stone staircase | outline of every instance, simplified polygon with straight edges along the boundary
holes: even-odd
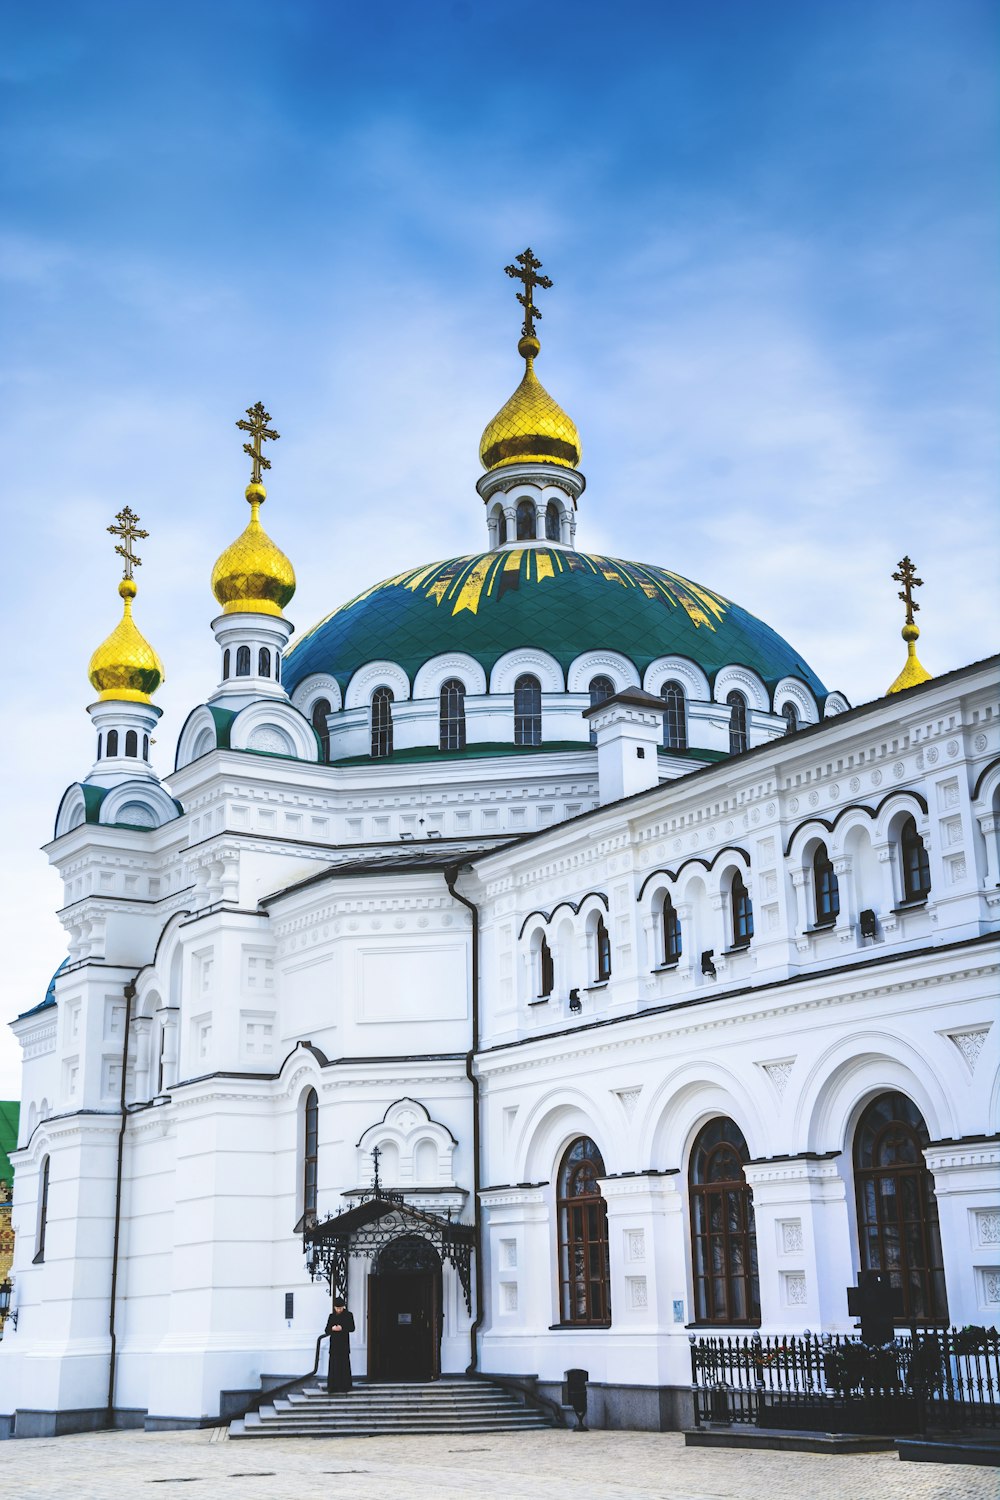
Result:
[[[330,1395],[319,1384],[308,1384],[234,1420],[229,1427],[229,1439],[280,1437],[322,1437],[428,1433],[482,1433],[544,1429],[554,1425],[552,1418],[489,1380],[451,1377],[424,1384],[356,1384],[351,1393]]]

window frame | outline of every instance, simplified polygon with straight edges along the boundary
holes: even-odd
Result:
[[[727,694],[726,702],[730,709],[729,734],[729,754],[734,755],[746,752],[749,748],[748,719],[748,705],[746,697],[735,689]]]
[[[840,912],[839,881],[825,843],[820,842],[815,849],[812,862],[815,925],[819,928],[827,928],[835,924]]]
[[[797,705],[790,699],[784,702],[780,711],[785,723],[784,737],[799,733],[801,726],[801,718]]]
[[[271,650],[265,646],[261,646],[258,651],[258,670],[257,674],[259,677],[270,678],[271,674]]]
[[[591,678],[588,685],[589,707],[594,708],[611,698],[617,691],[614,681],[605,673],[600,673]],[[589,730],[590,743],[595,746],[597,742],[596,729],[591,726]],[[603,691],[606,684],[607,691]]]
[[[686,697],[682,683],[670,678],[661,685],[660,696],[664,701],[662,742],[665,749],[684,750],[688,748]]]
[[[318,1209],[318,1095],[315,1087],[310,1087],[303,1097],[303,1150],[301,1180],[302,1202],[302,1221],[304,1226],[316,1220]]]
[[[754,934],[753,905],[749,889],[741,871],[737,869],[733,873],[730,885],[729,900],[732,935],[732,948],[742,950],[750,947]]]
[[[900,826],[898,841],[903,902],[916,904],[926,902],[932,889],[928,852],[923,838],[917,829],[915,817],[908,815]]]
[[[558,1169],[556,1204],[558,1252],[557,1268],[560,1327],[610,1327],[611,1309],[607,1205],[595,1179],[606,1175],[603,1158],[592,1137],[580,1135],[570,1142],[563,1153]],[[592,1191],[568,1191],[577,1182],[592,1187]],[[577,1161],[571,1159],[577,1151]]]
[[[445,680],[439,690],[439,749],[443,751],[463,751],[467,745],[467,730],[465,706],[466,686],[463,680],[453,677]]]
[[[515,532],[517,541],[537,540],[537,509],[534,501],[523,498],[516,502],[515,513]]]
[[[36,1223],[35,1249],[32,1264],[44,1263],[46,1243],[49,1203],[50,1173],[51,1156],[47,1153],[44,1157],[40,1168],[39,1177],[40,1181]]]
[[[319,696],[314,702],[311,708],[310,715],[312,726],[320,741],[322,758],[323,762],[328,763],[330,756],[330,734],[328,718],[332,711],[332,705],[329,699]]]
[[[532,673],[522,673],[517,678],[514,685],[513,699],[514,715],[514,742],[516,746],[536,747],[542,744],[542,691],[540,679]],[[525,694],[531,693],[531,708],[525,709]],[[537,708],[533,707],[537,698]]]
[[[678,964],[683,954],[683,937],[680,918],[675,908],[670,893],[665,893],[660,914],[660,925],[661,943],[663,956],[662,961],[663,966],[672,966]]]
[[[689,1222],[692,1262],[693,1324],[699,1326],[759,1327],[761,1320],[759,1276],[753,1194],[742,1167],[749,1161],[749,1151],[743,1132],[729,1116],[714,1116],[700,1128],[692,1145],[688,1166]],[[738,1160],[739,1171],[726,1177],[716,1175],[713,1160],[726,1158]],[[742,1300],[745,1316],[733,1316],[733,1306]],[[721,1254],[715,1255],[715,1246],[721,1241]],[[711,1132],[720,1138],[711,1142]],[[733,1206],[737,1227],[733,1228]]]
[[[244,644],[237,647],[235,669],[235,678],[250,677],[252,664],[250,646]]]
[[[612,973],[612,959],[610,934],[606,923],[602,914],[598,914],[593,930],[594,956],[594,985],[601,985],[609,983]]]
[[[385,684],[380,684],[373,689],[369,705],[370,739],[370,752],[372,760],[392,757],[394,744],[394,729],[392,711],[392,705],[395,700],[392,688]]]

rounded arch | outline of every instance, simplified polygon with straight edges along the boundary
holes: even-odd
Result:
[[[655,696],[659,696],[665,683],[672,680],[677,681],[684,690],[686,698],[691,701],[712,702],[712,693],[708,678],[700,666],[687,657],[670,655],[658,658],[647,667],[643,679],[643,689]]]
[[[489,692],[494,693],[513,693],[516,680],[519,676],[527,674],[538,678],[543,692],[562,693],[565,689],[563,674],[558,662],[545,651],[535,648],[517,648],[502,655],[491,670]]]
[[[595,1141],[609,1173],[621,1169],[622,1145],[602,1103],[579,1090],[561,1085],[540,1096],[526,1115],[512,1152],[516,1181],[545,1181],[553,1184],[565,1150],[576,1136],[588,1136]]]
[[[616,693],[631,688],[638,688],[640,684],[639,674],[633,662],[623,654],[609,650],[590,650],[576,657],[571,663],[566,675],[566,687],[569,692],[588,692],[591,680],[596,676],[606,676],[613,682]]]
[[[725,705],[730,692],[739,692],[746,699],[748,710],[770,712],[771,706],[769,694],[763,681],[756,672],[742,665],[734,664],[720,669],[716,675],[714,685],[714,698],[716,703]]]
[[[87,819],[87,808],[84,791],[81,784],[73,783],[64,793],[57,810],[53,836],[56,838],[83,825]]]
[[[101,803],[98,816],[99,822],[104,825],[126,823],[141,827],[156,828],[177,818],[180,814],[180,808],[157,782],[145,779],[124,782],[110,789]]]
[[[436,699],[444,682],[453,678],[462,682],[468,695],[484,695],[487,690],[486,674],[481,664],[473,657],[466,653],[455,652],[440,655],[430,659],[419,668],[414,679],[412,695],[414,699]]]
[[[180,769],[216,749],[219,744],[219,732],[218,723],[210,708],[203,704],[193,709],[185,721],[178,739],[175,760],[175,769]]]
[[[941,1066],[935,1066],[909,1039],[887,1029],[866,1031],[832,1043],[814,1060],[802,1082],[794,1109],[791,1151],[809,1150],[819,1152],[849,1150],[856,1123],[865,1104],[879,1093],[889,1090],[905,1093],[921,1111],[932,1139],[950,1138],[961,1133],[947,1088],[943,1087]]]
[[[785,677],[778,682],[774,690],[773,699],[773,709],[776,714],[781,714],[786,703],[791,703],[797,711],[800,727],[804,727],[818,723],[820,716],[816,700],[805,684],[798,679],[791,677]]]
[[[686,1061],[667,1071],[651,1094],[638,1135],[640,1158],[659,1168],[678,1169],[686,1175],[693,1143],[706,1121],[720,1115],[731,1118],[739,1127],[746,1140],[751,1160],[776,1154],[780,1141],[770,1137],[770,1130],[777,1126],[767,1100],[757,1098],[740,1075],[718,1062],[708,1059]]]
[[[926,839],[929,832],[928,810],[926,801],[920,794],[908,789],[901,789],[888,794],[876,808],[874,839],[879,844],[896,836],[900,824],[908,817],[914,817],[918,833]]]
[[[339,683],[335,677],[326,673],[310,675],[297,684],[291,695],[291,703],[307,719],[312,720],[314,706],[318,700],[326,700],[330,705],[330,712],[335,713],[341,711],[343,704],[343,697]]]
[[[349,682],[344,699],[345,709],[367,708],[376,687],[385,686],[392,690],[394,701],[407,701],[410,697],[410,684],[408,676],[397,663],[382,660],[369,663],[358,669]]]
[[[842,713],[850,711],[851,706],[846,696],[838,690],[827,695],[823,707],[823,718],[832,718]]]
[[[314,727],[300,712],[288,704],[271,700],[263,700],[250,704],[238,712],[230,727],[230,747],[235,750],[254,750],[289,756],[296,759],[313,762],[320,760],[320,743]]]

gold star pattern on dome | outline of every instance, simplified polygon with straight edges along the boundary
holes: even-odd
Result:
[[[905,621],[901,634],[907,645],[907,659],[902,670],[887,690],[888,696],[930,680],[931,675],[919,660],[916,653],[916,641],[921,633],[914,620],[914,614],[921,608],[913,597],[913,589],[923,586],[923,580],[916,576],[916,568],[909,556],[905,555],[897,565],[897,570],[892,575],[893,580],[903,585],[897,596],[905,605]]]

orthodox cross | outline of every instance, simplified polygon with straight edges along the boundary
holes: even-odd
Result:
[[[542,264],[534,255],[530,247],[524,252],[516,256],[516,264],[505,266],[505,272],[509,277],[522,281],[525,291],[517,293],[517,299],[526,312],[522,327],[522,337],[536,337],[534,319],[543,316],[533,303],[533,293],[535,288],[549,289],[554,284],[549,277],[536,275]]]
[[[121,537],[122,541],[116,545],[115,550],[124,560],[123,579],[132,580],[134,567],[141,565],[141,558],[134,554],[131,543],[135,540],[148,538],[149,532],[138,527],[139,517],[126,505],[116,516],[117,525],[108,526],[107,531],[112,534]]]
[[[379,1146],[375,1146],[372,1150],[371,1154],[373,1163],[374,1174],[373,1183],[373,1194],[376,1199],[380,1196],[381,1189],[378,1166],[381,1153]]]
[[[919,610],[920,606],[913,598],[912,590],[923,585],[923,581],[916,576],[916,568],[907,554],[897,565],[898,571],[893,573],[892,578],[904,586],[898,593],[898,598],[906,604],[906,624],[912,625],[914,613]]]
[[[261,444],[263,440],[277,440],[280,434],[266,425],[272,419],[260,401],[245,411],[249,421],[241,419],[236,424],[239,429],[251,434],[252,441],[243,444],[243,450],[253,461],[252,483],[257,484],[261,483],[261,471],[271,467],[270,461],[262,455]]]

